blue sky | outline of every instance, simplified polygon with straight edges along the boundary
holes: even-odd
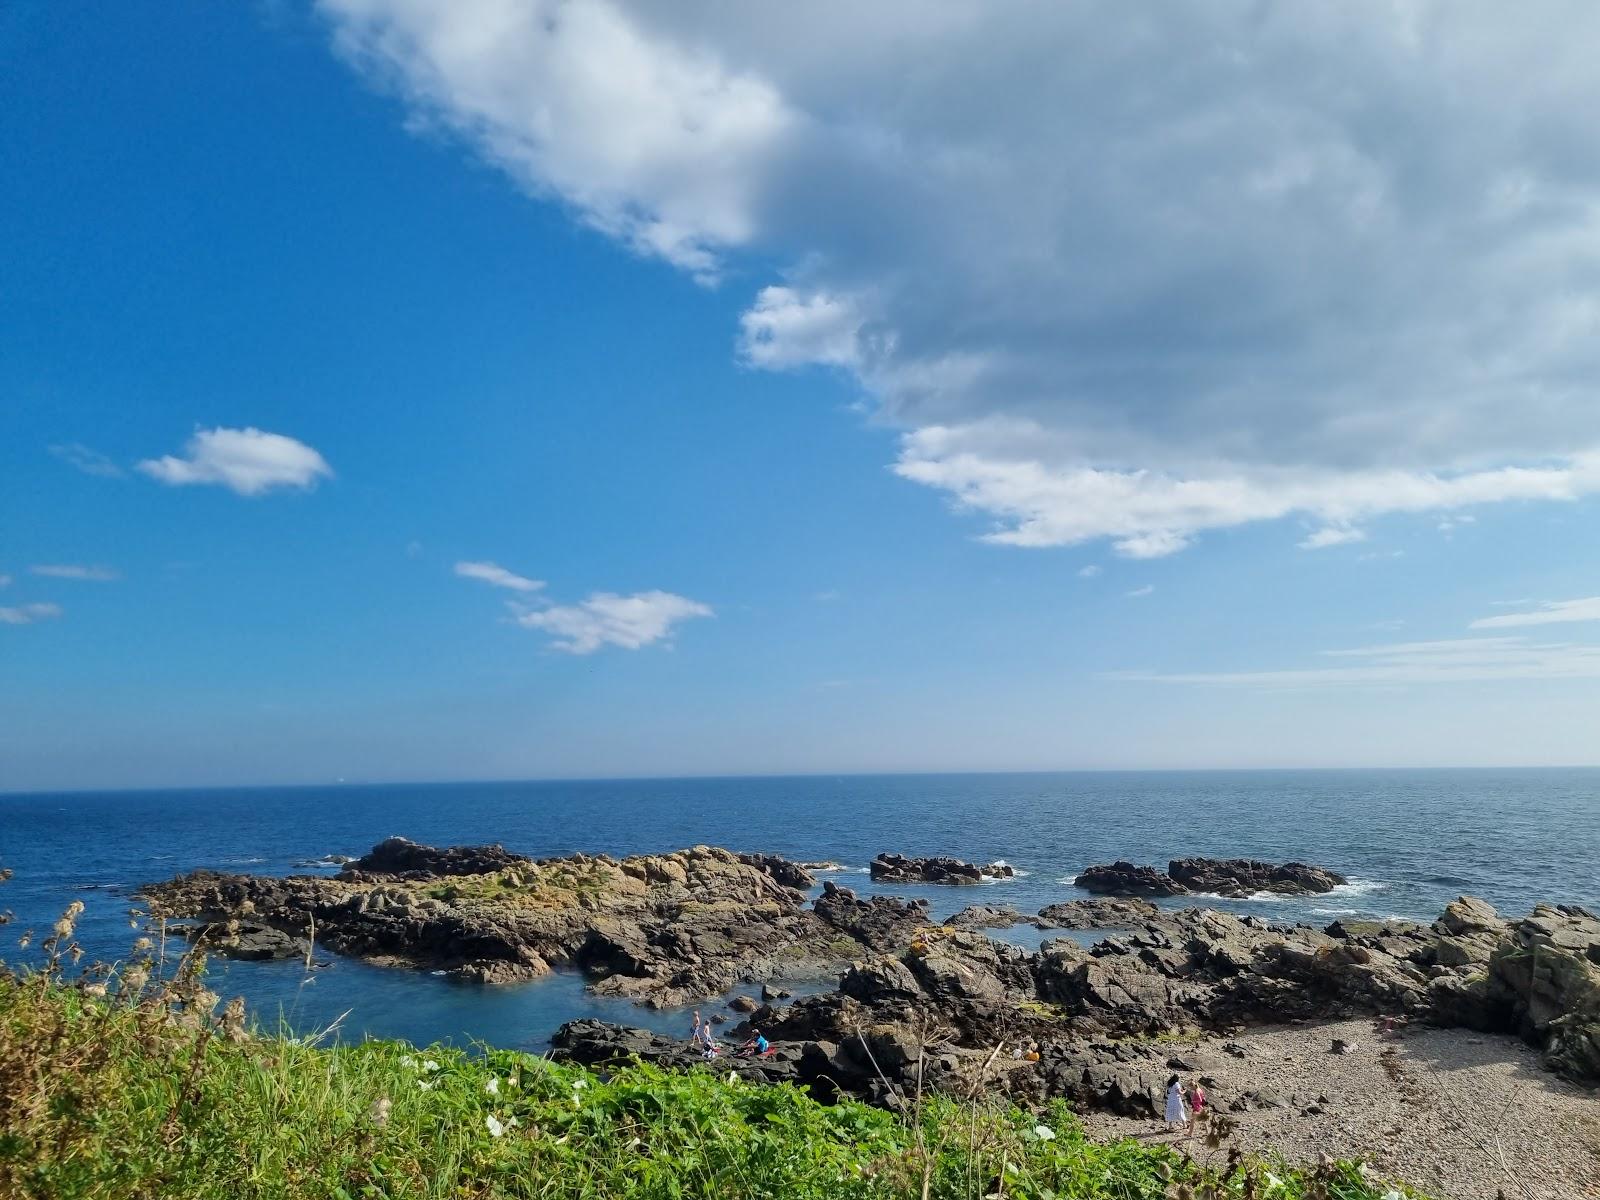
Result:
[[[1428,4],[1265,18],[1223,5],[1178,10],[1158,29],[1103,7],[882,9],[793,26],[783,10],[572,4],[331,0],[327,4],[11,5],[0,20],[0,788],[785,771],[1593,763],[1599,722],[1600,137],[1580,114],[1600,86],[1569,46],[1592,11],[1552,3],[1547,27],[1502,29],[1493,5],[1441,24]]]

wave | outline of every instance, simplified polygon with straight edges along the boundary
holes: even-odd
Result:
[[[1327,895],[1353,896],[1365,895],[1389,889],[1391,884],[1385,881],[1351,879],[1347,883],[1336,885]]]
[[[1360,910],[1349,908],[1336,908],[1314,907],[1309,910],[1314,915],[1339,917],[1358,915]]]
[[[824,863],[805,863],[799,864],[811,873],[816,875],[869,873],[870,868],[866,866],[850,866],[834,862]]]

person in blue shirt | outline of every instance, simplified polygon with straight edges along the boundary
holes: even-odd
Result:
[[[741,1055],[748,1057],[758,1057],[766,1054],[770,1047],[768,1040],[757,1030],[753,1030],[751,1038],[741,1047]]]

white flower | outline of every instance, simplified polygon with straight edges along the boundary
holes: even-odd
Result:
[[[1272,1172],[1268,1171],[1265,1178],[1266,1187],[1269,1191],[1278,1189],[1283,1187],[1283,1181]]]
[[[730,1070],[727,1080],[729,1084],[737,1083],[738,1079],[737,1071],[733,1070]]]
[[[422,1080],[417,1080],[418,1087],[422,1090],[432,1090],[435,1086],[433,1082]]]
[[[493,1095],[498,1095],[500,1084],[498,1077],[492,1077],[485,1083],[485,1089],[488,1094]]]
[[[388,1123],[392,1105],[388,1097],[380,1097],[369,1107],[368,1118],[375,1126],[382,1127]]]
[[[499,1138],[505,1133],[505,1127],[493,1114],[486,1116],[486,1126],[492,1137]]]
[[[436,1061],[429,1059],[422,1062],[422,1069],[426,1072],[434,1072],[439,1070],[440,1066]]]
[[[417,1064],[415,1058],[409,1055],[400,1058],[399,1065],[406,1068],[414,1068]]]
[[[1035,1136],[1042,1141],[1050,1141],[1055,1139],[1056,1135],[1050,1128],[1041,1124],[1034,1127],[1033,1132]]]
[[[576,1090],[580,1090],[585,1088],[588,1086],[587,1079],[579,1078],[572,1081],[572,1087]]]

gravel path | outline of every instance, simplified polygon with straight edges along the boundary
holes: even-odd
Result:
[[[1239,1121],[1235,1139],[1249,1151],[1277,1151],[1291,1161],[1314,1162],[1319,1153],[1367,1161],[1382,1178],[1401,1180],[1442,1200],[1493,1200],[1502,1189],[1507,1200],[1586,1200],[1600,1197],[1600,1095],[1559,1081],[1541,1068],[1535,1051],[1513,1039],[1426,1027],[1382,1035],[1367,1021],[1259,1029],[1231,1039],[1243,1052],[1242,1058],[1223,1050],[1224,1039],[1166,1043],[1163,1048],[1193,1068],[1179,1073],[1186,1083],[1197,1075],[1212,1076],[1211,1107]],[[1092,1113],[1084,1121],[1096,1136],[1166,1140],[1164,1126]],[[1281,1103],[1230,1113],[1230,1105],[1249,1091]],[[1198,1136],[1188,1144],[1197,1158],[1222,1157]],[[1332,1039],[1345,1040],[1347,1053],[1331,1053]]]

